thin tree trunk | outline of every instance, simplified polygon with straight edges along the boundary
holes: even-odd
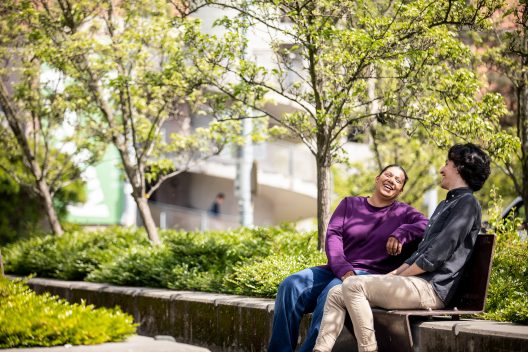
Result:
[[[528,105],[528,87],[525,82],[518,90],[518,121],[519,135],[521,143],[521,196],[524,202],[525,208],[528,206]],[[525,217],[524,222],[528,224],[528,212],[525,212]],[[528,59],[523,61],[528,61]]]
[[[50,226],[54,234],[59,235],[59,236],[63,234],[63,230],[54,207],[53,206],[53,202],[51,194],[48,186],[46,182],[42,180],[37,181],[37,185],[40,195],[41,199],[43,200],[45,211],[47,215]]]
[[[4,273],[3,258],[0,250],[0,277],[4,277]]]
[[[521,77],[521,82],[518,99],[518,121],[519,135],[521,142],[521,166],[522,188],[522,195],[525,210],[528,208],[528,73],[524,71]],[[522,52],[528,55],[528,7],[525,5],[522,15],[523,32],[521,36],[522,42]],[[528,67],[528,56],[525,55],[521,57],[522,63],[522,67]],[[524,223],[528,225],[528,212],[525,211],[525,216]]]
[[[329,175],[331,175],[330,164],[328,161],[321,161],[318,157],[317,162],[317,210],[318,232],[318,249],[325,251],[325,242],[327,226],[330,216],[330,194],[331,190],[330,185],[331,180]]]
[[[146,198],[140,197],[134,194],[133,195],[135,200],[138,207],[139,212],[146,230],[149,238],[151,242],[155,245],[159,245],[161,242],[159,238],[158,231],[156,226]]]
[[[528,85],[526,83],[519,87],[518,104],[518,120],[519,135],[521,142],[521,175],[522,179],[521,184],[521,197],[523,198],[525,209],[528,207],[528,105]],[[528,212],[525,212],[524,222],[528,224]],[[528,66],[528,59],[525,59],[526,63]],[[527,78],[525,82],[528,82],[528,76]]]

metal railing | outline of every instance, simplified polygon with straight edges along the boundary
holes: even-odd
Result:
[[[162,229],[177,229],[189,231],[224,230],[233,229],[239,227],[239,221],[237,216],[220,214],[217,216],[211,214],[206,210],[188,208],[159,202],[149,201],[149,205],[153,216],[158,226]]]
[[[285,142],[258,143],[254,147],[254,157],[258,164],[259,173],[278,175],[292,180],[296,179],[301,181],[315,184],[317,179],[315,160],[313,156],[304,145]],[[225,149],[221,154],[209,159],[209,161],[226,165],[233,165],[237,162],[235,147]]]

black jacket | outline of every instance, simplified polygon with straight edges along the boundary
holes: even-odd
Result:
[[[481,207],[469,188],[458,188],[448,192],[446,199],[439,204],[432,216],[426,229],[424,237],[417,250],[405,263],[410,265],[414,263],[427,272],[418,276],[431,283],[436,293],[447,306],[458,285],[464,265],[471,254],[481,227]]]

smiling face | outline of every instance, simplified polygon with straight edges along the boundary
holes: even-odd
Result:
[[[447,160],[444,166],[440,168],[440,173],[442,177],[440,185],[444,189],[449,190],[459,186],[461,181],[461,177],[458,170],[453,161]]]
[[[405,181],[405,174],[400,168],[396,167],[390,167],[384,171],[378,176],[376,178],[376,186],[375,191],[378,195],[386,200],[392,200],[398,197],[403,190],[404,185]]]

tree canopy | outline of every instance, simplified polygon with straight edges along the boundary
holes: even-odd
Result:
[[[69,81],[76,96],[75,107],[83,112],[79,118],[90,135],[85,141],[96,139],[111,143],[117,148],[126,177],[132,187],[132,194],[150,238],[155,243],[159,243],[156,227],[146,199],[167,178],[185,170],[192,162],[220,151],[234,128],[228,124],[214,124],[201,129],[180,128],[164,140],[160,130],[166,121],[173,120],[181,126],[189,125],[190,116],[199,110],[203,100],[202,96],[203,80],[198,71],[190,64],[194,51],[187,41],[199,35],[196,21],[186,16],[176,4],[164,1],[87,1],[55,0],[12,1],[3,5],[15,23],[21,23],[28,38],[37,43],[38,55],[37,69],[43,63],[57,71]]]
[[[410,133],[420,128],[441,147],[457,136],[484,144],[492,154],[499,156],[505,151],[514,149],[515,139],[499,131],[498,117],[506,112],[500,96],[492,94],[480,96],[478,78],[471,66],[472,52],[457,34],[461,27],[483,28],[488,25],[487,20],[500,5],[501,1],[337,1],[333,0],[313,1],[285,0],[255,1],[207,1],[209,5],[235,11],[238,16],[227,16],[217,21],[217,25],[230,31],[238,44],[221,59],[211,53],[223,52],[218,45],[203,44],[203,53],[196,65],[214,65],[226,69],[226,76],[207,76],[209,83],[223,92],[229,100],[251,107],[254,115],[267,115],[306,145],[315,157],[318,170],[318,218],[319,246],[323,248],[326,224],[329,218],[330,166],[339,159],[344,136],[351,127],[366,130],[378,122],[387,122]],[[253,29],[262,33],[272,50],[269,55],[274,65],[264,65],[254,60],[247,37]],[[278,116],[266,109],[265,101],[286,102],[293,110]],[[235,110],[231,116],[248,117]]]

